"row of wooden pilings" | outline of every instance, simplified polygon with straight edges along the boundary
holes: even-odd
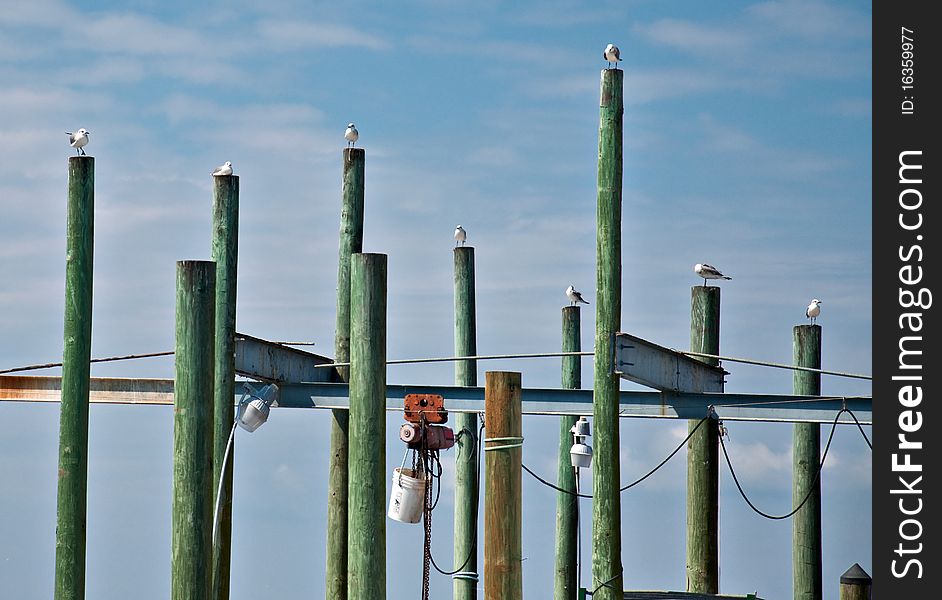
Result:
[[[234,345],[238,215],[238,176],[214,177],[213,261],[178,262],[172,573],[172,597],[228,599],[232,461],[222,472],[226,440],[233,418]],[[365,151],[347,148],[344,157],[335,350],[336,361],[352,363],[338,372],[350,385],[350,410],[333,412],[328,483],[326,598],[385,598],[385,444],[385,416],[386,256],[362,253]],[[67,270],[56,547],[56,599],[84,598],[89,361],[90,357],[94,158],[70,158]],[[592,586],[598,599],[618,599],[624,583],[621,564],[618,415],[618,378],[608,352],[595,359],[594,404],[596,461],[593,470]],[[595,348],[606,348],[619,328],[621,285],[622,71],[603,70],[601,99]],[[718,593],[718,424],[712,419],[688,442],[687,571],[688,591]],[[502,565],[485,578],[485,597],[504,600],[522,597],[519,514],[505,508],[519,503],[520,448],[511,452],[486,454],[486,476],[498,468],[485,500],[485,566]],[[797,503],[813,487],[811,498],[795,516],[793,561],[795,599],[821,599],[820,482],[816,475],[820,449],[820,426],[796,424],[793,497]],[[477,599],[477,544],[479,484],[472,448],[478,447],[476,414],[459,414],[455,428],[470,434],[461,438],[455,485],[454,598]],[[455,355],[476,355],[473,247],[455,248]],[[576,500],[572,494],[559,494],[557,528],[556,598],[576,598]],[[719,354],[719,288],[695,286],[692,291],[691,350]],[[795,327],[795,365],[820,368],[821,328],[815,325]],[[575,480],[569,462],[571,416],[560,422],[559,487],[575,491]],[[520,390],[519,374],[488,374],[488,399],[498,394],[504,407]],[[579,308],[563,309],[563,351],[579,351]],[[519,407],[503,421],[488,421],[488,437],[519,437]],[[820,394],[820,374],[795,371],[795,394]],[[581,387],[579,357],[563,358],[563,388]],[[223,481],[218,543],[212,547],[212,497],[221,477]],[[456,362],[455,385],[476,386],[475,362]],[[486,508],[499,499],[501,520]]]

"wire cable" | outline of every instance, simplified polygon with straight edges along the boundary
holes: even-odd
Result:
[[[477,546],[477,535],[478,525],[477,510],[475,510],[474,540],[471,546],[471,550],[461,566],[452,571],[446,571],[440,568],[435,561],[430,549],[428,553],[431,564],[436,571],[441,574],[447,576],[453,576],[462,572],[476,554]],[[482,434],[485,428],[484,420],[482,419],[475,445],[475,461],[476,479],[479,486],[480,484],[480,443],[483,438]],[[439,479],[438,486],[438,490],[440,495],[441,483],[441,470],[436,478]],[[458,435],[471,430],[464,429]],[[430,515],[431,507],[427,514]]]
[[[640,478],[629,484],[619,489],[619,492],[623,492],[641,483],[661,468],[682,449],[704,422],[712,417],[708,416],[701,419],[693,429],[688,434],[684,440],[664,459],[656,466]],[[583,498],[593,498],[593,495],[582,494],[563,489],[553,484],[536,474],[524,464],[521,464],[522,468],[533,477],[545,485],[563,493]]]
[[[90,359],[89,363],[96,363],[147,358],[174,355],[174,351],[161,352],[141,354],[135,354],[129,355]],[[31,365],[0,370],[0,374],[36,370],[59,367],[63,366],[63,363],[58,362],[56,363],[50,363]]]
[[[814,492],[820,478],[820,474],[822,470],[840,417],[848,409],[841,409],[837,414],[834,420],[821,460],[807,494],[797,506],[787,514],[778,516],[769,514],[762,511],[753,504],[747,496],[738,479],[731,462],[722,436],[719,437],[721,447],[731,474],[740,494],[752,510],[761,516],[771,520],[780,520],[789,518],[798,512],[808,500]]]
[[[861,424],[858,420],[855,414],[849,409],[844,410],[852,417],[865,441],[872,452],[873,447],[871,441],[865,432]]]
[[[872,381],[872,375],[858,374],[845,372],[824,370],[815,368],[749,359],[732,357],[696,352],[671,349],[675,352],[694,357],[702,357],[754,365],[800,371],[803,371],[843,377],[870,380]]]

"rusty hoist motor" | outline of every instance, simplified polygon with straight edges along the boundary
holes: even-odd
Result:
[[[392,519],[408,523],[416,523],[424,517],[424,545],[422,595],[423,600],[428,599],[431,555],[431,513],[437,503],[441,488],[440,483],[442,468],[439,459],[439,452],[454,446],[456,441],[454,431],[446,425],[448,414],[444,407],[443,396],[431,394],[407,394],[404,403],[406,422],[400,428],[400,438],[407,446],[402,465],[394,471],[388,515]],[[411,454],[411,468],[404,467]]]

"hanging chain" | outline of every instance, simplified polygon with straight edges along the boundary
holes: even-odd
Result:
[[[422,477],[426,481],[423,503],[424,538],[423,559],[422,600],[428,600],[430,591],[431,534],[432,520],[432,479],[430,475],[431,467],[429,459],[429,453],[426,447],[426,424],[423,417],[421,424],[422,430],[422,445],[421,450],[417,452]]]

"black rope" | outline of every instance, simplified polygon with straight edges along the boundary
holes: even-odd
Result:
[[[475,510],[475,520],[473,534],[474,541],[467,557],[459,567],[452,571],[445,571],[438,566],[431,552],[431,548],[428,549],[428,557],[433,568],[439,573],[446,576],[452,576],[464,570],[471,560],[476,555],[477,545],[477,535],[478,525],[477,510]],[[476,476],[477,484],[480,485],[480,451],[479,446],[484,428],[484,422],[482,421],[478,433],[478,437],[474,446]],[[439,467],[438,474],[433,479],[438,479],[438,492],[440,495],[441,485],[441,465],[439,461],[438,465]],[[468,429],[463,429],[458,435],[459,437],[466,432],[471,433]],[[434,504],[428,511],[429,517]],[[437,506],[437,497],[435,503]]]
[[[743,489],[733,468],[722,436],[720,436],[720,443],[729,469],[735,483],[742,497],[753,511],[762,516],[768,519],[775,520],[780,520],[789,518],[798,512],[804,505],[812,495],[819,480],[836,427],[842,413],[849,412],[847,409],[841,409],[835,418],[826,444],[825,449],[813,480],[806,495],[798,505],[793,510],[786,514],[780,516],[770,515],[757,508],[748,498]]]
[[[853,412],[848,409],[844,410],[852,417],[865,441],[871,450],[873,449],[871,441],[866,434],[862,426]]]
[[[620,592],[622,591],[610,585],[612,582],[623,574],[623,567],[621,570],[609,579],[599,584],[595,589],[591,591],[586,591],[587,595],[593,595],[597,592],[603,587],[604,587]]]
[[[665,465],[678,452],[682,449],[703,423],[712,417],[708,416],[701,419],[693,429],[689,432],[687,436],[667,457],[651,470],[640,478],[629,484],[619,489],[619,492],[623,492],[641,483]],[[533,477],[545,485],[563,493],[583,498],[593,498],[593,495],[583,494],[578,493],[558,487],[535,473],[522,463],[522,468]]]

